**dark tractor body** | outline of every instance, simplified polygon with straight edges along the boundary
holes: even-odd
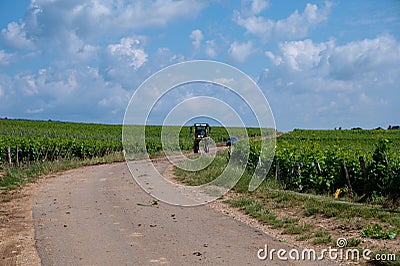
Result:
[[[208,142],[210,137],[211,136],[209,136],[211,128],[208,123],[195,123],[194,126],[194,143],[193,147],[194,153],[198,153],[200,149],[200,142],[203,141],[204,145],[204,150],[207,154],[209,151]]]

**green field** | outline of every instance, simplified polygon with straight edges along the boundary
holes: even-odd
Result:
[[[288,134],[284,134],[277,138],[275,156],[273,162],[260,161],[262,164],[271,163],[271,169],[268,174],[268,178],[278,180],[284,188],[300,192],[323,194],[333,194],[337,192],[337,196],[351,196],[368,200],[381,197],[394,196],[399,189],[400,163],[400,130],[296,130]],[[167,149],[189,151],[193,148],[192,132],[190,126],[178,127],[145,126],[145,139],[136,139],[129,145],[122,146],[122,125],[89,124],[47,121],[12,120],[0,120],[0,167],[24,167],[31,164],[72,159],[81,160],[104,157],[113,154],[120,153],[124,148],[131,153],[145,152],[152,156],[162,156]],[[248,128],[240,133],[240,129],[228,128],[241,139],[244,131],[255,140],[250,142],[250,153],[248,167],[250,171],[259,163],[258,159],[261,148],[261,141],[256,139],[260,134],[260,130],[255,128]],[[220,127],[212,127],[211,136],[216,143],[224,143],[228,137],[227,129]],[[173,137],[169,132],[173,133],[177,136],[179,148],[169,143]],[[144,150],[135,150],[139,141],[146,143]],[[144,129],[139,126],[127,126],[132,128],[132,132]],[[161,140],[162,128],[166,136],[163,144]],[[262,155],[271,151],[262,151]]]
[[[81,159],[104,156],[113,152],[121,151],[121,126],[59,122],[54,122],[14,120],[0,120],[0,165],[4,165],[12,163],[14,165],[22,165],[39,161],[50,161],[58,159],[71,158],[77,158]]]
[[[358,199],[370,200],[374,198],[390,196],[398,199],[400,191],[400,130],[296,130],[290,133],[280,136],[277,140],[277,146],[272,169],[269,173],[269,178],[276,179],[287,189],[295,191],[322,194],[338,194],[337,196],[349,196]],[[255,148],[251,150],[257,153],[260,148]],[[255,142],[251,145],[259,146],[259,142]]]
[[[84,159],[103,156],[122,151],[122,125],[116,125],[92,124],[45,121],[13,120],[0,120],[0,167],[4,167],[7,165],[24,165],[42,161],[50,161],[62,159]],[[156,156],[163,155],[163,149],[169,149],[169,138],[168,134],[163,146],[161,140],[161,132],[162,126],[145,126],[145,140],[135,139],[135,142],[144,141],[146,149],[145,151],[135,150],[135,143],[131,146],[124,148],[131,148],[130,152],[146,152],[151,156]],[[179,136],[179,149],[186,151],[190,151],[193,146],[193,138],[189,126],[181,127],[177,127],[169,126],[166,131],[171,131],[178,132]],[[226,129],[222,127],[213,127],[211,133],[213,140],[217,143],[222,143],[228,139],[228,133]],[[260,135],[260,130],[253,128],[247,128],[248,136],[256,136]],[[142,126],[131,126],[134,132],[143,128]],[[232,131],[235,132],[235,128],[231,128]],[[178,146],[173,148],[178,150]]]
[[[309,221],[309,217],[315,217],[317,221],[335,219],[336,226],[345,226],[355,223],[361,228],[351,234],[355,247],[360,243],[360,232],[363,238],[396,239],[400,231],[399,203],[400,183],[400,130],[296,130],[277,137],[275,155],[272,161],[268,161],[270,150],[261,150],[260,129],[250,128],[244,130],[228,128],[242,139],[244,131],[251,137],[248,147],[239,141],[232,150],[225,150],[218,153],[214,161],[205,169],[195,172],[174,169],[178,180],[189,185],[198,185],[210,182],[224,170],[230,158],[234,158],[240,164],[246,163],[241,156],[232,157],[233,153],[250,152],[246,170],[242,177],[233,189],[239,196],[226,202],[241,209],[250,215],[275,228],[282,228],[282,234],[296,234],[299,241],[309,241],[313,244],[334,244],[334,239],[341,236],[335,233],[336,227],[323,230]],[[164,149],[178,149],[170,146],[168,132],[178,132],[179,148],[188,152],[192,150],[193,139],[190,127],[166,127],[167,135],[163,146],[161,139],[161,126],[145,126],[145,139],[133,139],[132,146],[122,147],[122,125],[89,124],[46,121],[0,120],[0,190],[3,190],[2,201],[8,201],[8,192],[21,186],[39,176],[85,165],[118,161],[124,160],[123,149],[133,149],[132,152],[146,152],[151,156],[164,156]],[[270,171],[264,174],[265,180],[257,190],[252,193],[248,192],[248,186],[256,166],[268,165],[272,165]],[[222,127],[212,127],[211,136],[217,144],[223,145],[228,137],[228,131]],[[146,143],[144,151],[135,150],[135,141]],[[144,127],[132,126],[132,133]],[[291,215],[287,215],[286,211],[290,211]]]
[[[271,167],[268,173],[259,171],[268,180],[273,180],[279,183],[283,189],[298,192],[350,198],[354,201],[373,202],[386,201],[396,203],[400,198],[400,130],[296,130],[277,137],[275,155],[272,161],[262,154],[268,154],[269,150],[261,150],[261,140],[250,141],[250,147],[246,147],[239,142],[235,148],[237,154],[243,150],[243,154],[250,151],[247,169],[249,180],[257,166],[270,165]],[[228,153],[218,156],[218,164],[225,161],[224,165],[210,165],[211,171],[206,169],[202,172],[191,174],[176,169],[180,179],[192,185],[199,185],[210,181],[221,173],[227,163]],[[235,158],[238,164],[246,163],[243,155]],[[241,186],[241,191],[247,190],[248,180],[246,185]],[[239,183],[246,183],[242,179]]]
[[[193,147],[193,135],[189,126],[179,127],[169,126],[165,127],[159,126],[128,126],[128,129],[132,129],[133,134],[137,131],[145,130],[144,139],[140,139],[133,136],[133,141],[122,147],[122,125],[92,124],[48,121],[14,120],[1,119],[0,124],[0,187],[4,190],[15,188],[36,176],[56,171],[93,163],[119,161],[123,159],[123,148],[129,154],[140,154],[146,153],[151,157],[164,155],[164,150],[183,151],[191,151]],[[228,131],[222,127],[213,127],[211,133],[213,140],[218,144],[224,143],[228,138]],[[260,135],[260,130],[255,128],[247,128],[247,135],[255,137]],[[171,140],[170,132],[178,134],[178,146],[173,146]],[[239,128],[229,128],[230,131],[242,138]],[[161,142],[161,135],[163,127],[167,133],[164,143]],[[138,145],[139,142],[144,142],[144,146]]]
[[[257,190],[249,192],[248,187],[260,154],[260,141],[250,141],[250,154],[247,170],[231,192],[224,197],[226,203],[257,220],[268,228],[277,233],[279,240],[284,242],[301,241],[304,245],[320,248],[335,247],[337,239],[345,237],[349,248],[370,249],[375,254],[396,254],[397,260],[389,262],[369,261],[370,265],[400,265],[400,250],[398,244],[400,232],[400,211],[399,207],[400,179],[399,157],[400,131],[376,130],[347,130],[337,131],[315,130],[296,130],[276,138],[276,152],[267,177]],[[229,155],[228,150],[218,153],[213,163],[201,171],[193,172],[175,168],[176,179],[188,185],[200,185],[210,182],[222,173],[228,162]],[[234,149],[239,150],[243,148],[239,142]],[[365,167],[359,162],[362,156]],[[261,164],[267,163],[261,159]],[[345,164],[346,171],[342,168]]]

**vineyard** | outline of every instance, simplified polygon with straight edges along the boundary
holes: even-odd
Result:
[[[65,122],[9,120],[0,120],[0,165],[19,166],[41,161],[50,161],[62,159],[81,159],[105,156],[122,150],[121,141],[121,126],[111,125],[87,124],[69,123]]]
[[[284,188],[301,192],[336,195],[336,197],[347,196],[360,200],[369,201],[374,198],[387,197],[397,200],[399,198],[400,184],[400,130],[296,130],[288,134],[285,134],[277,138],[275,155],[268,176],[280,182]],[[34,163],[66,159],[88,159],[122,152],[123,148],[132,153],[146,152],[151,156],[158,156],[163,155],[165,150],[190,151],[193,146],[193,134],[190,126],[178,127],[145,126],[145,139],[135,139],[127,146],[122,146],[122,125],[89,124],[45,121],[0,120],[0,167],[18,166],[22,167]],[[261,141],[253,140],[250,144],[250,151],[248,167],[254,169],[256,165],[268,163],[264,160],[259,161]],[[229,137],[227,129],[223,127],[212,127],[211,136],[216,143],[222,144]],[[161,132],[166,129],[177,135],[178,145],[168,142],[174,137],[167,134],[166,141],[162,142]],[[247,134],[254,139],[260,135],[260,130],[255,128],[247,128]],[[131,126],[132,132],[144,129],[138,126]],[[261,151],[261,159],[268,157],[264,155],[271,151]],[[145,146],[136,145],[140,141],[144,142]],[[229,128],[230,132],[235,132],[235,128]],[[236,145],[240,148],[240,142]],[[239,139],[244,137],[239,135]]]
[[[153,156],[162,156],[166,154],[171,154],[182,151],[192,151],[193,147],[193,127],[189,126],[146,126],[143,133],[143,127],[132,125],[126,125],[123,130],[124,137],[123,146],[127,159],[134,159],[141,158],[148,155]],[[223,145],[229,137],[228,130],[231,135],[239,136],[237,137],[243,138],[247,135],[251,137],[255,137],[260,136],[261,132],[259,128],[246,128],[246,129],[231,127],[227,128],[219,126],[212,126],[210,133],[212,140],[218,145]]]
[[[395,201],[399,199],[400,189],[400,130],[337,130],[333,131],[319,130],[296,130],[288,134],[285,134],[277,138],[277,146],[274,159],[268,177],[278,180],[284,188],[300,192],[334,195],[336,197],[346,196],[362,201],[368,201],[378,198],[386,197]],[[251,142],[250,152],[251,150],[249,166],[257,165],[260,152],[260,142]]]
[[[400,173],[400,130],[295,130],[277,137],[276,142],[266,136],[260,137],[262,130],[254,128],[241,129],[237,128],[212,127],[211,136],[217,145],[223,145],[230,135],[238,135],[239,141],[231,148],[219,152],[212,163],[202,170],[192,171],[176,168],[175,174],[178,181],[194,186],[211,182],[224,171],[231,159],[242,166],[246,165],[247,169],[234,188],[235,197],[226,201],[233,206],[239,207],[248,214],[276,230],[281,230],[280,235],[293,235],[297,241],[307,241],[311,245],[321,244],[335,245],[337,238],[346,235],[352,246],[360,248],[370,248],[368,238],[374,238],[374,251],[382,247],[398,252],[397,238],[400,233],[399,225]],[[123,153],[146,154],[154,157],[163,156],[166,150],[191,152],[193,147],[193,130],[188,126],[181,127],[143,126],[129,126],[124,130],[122,125],[89,124],[47,121],[0,120],[0,202],[10,201],[13,191],[39,176],[86,165],[123,160]],[[256,191],[249,193],[248,188],[254,172],[261,169],[255,173],[267,178]],[[123,145],[123,132],[131,132],[129,145]],[[250,146],[246,144],[244,132],[248,134]],[[268,144],[262,149],[262,140]],[[145,134],[136,136],[137,131]],[[175,137],[179,142],[171,142]],[[271,167],[267,173],[267,165]],[[275,151],[274,157],[269,156]],[[166,138],[162,141],[163,133]],[[378,239],[386,241],[380,243]]]
[[[13,166],[23,166],[33,163],[66,159],[88,159],[96,157],[101,157],[123,151],[122,138],[122,125],[91,124],[47,121],[13,120],[0,120],[0,167]],[[189,126],[179,127],[168,126],[163,128],[162,126],[145,126],[145,139],[134,139],[133,144],[124,148],[133,153],[140,153],[145,152],[152,156],[156,156],[163,155],[163,149],[170,149],[188,151],[192,150],[193,144],[193,135]],[[228,131],[223,127],[212,127],[212,137],[216,143],[223,143],[228,137]],[[167,131],[178,132],[179,147],[173,146],[170,142],[171,136],[167,135],[166,141],[162,144],[161,137],[162,129]],[[250,128],[246,130],[250,136],[256,136],[260,134],[258,129]],[[143,126],[129,126],[133,133],[139,130],[143,130]],[[146,147],[141,150],[137,149],[139,141],[144,141]]]

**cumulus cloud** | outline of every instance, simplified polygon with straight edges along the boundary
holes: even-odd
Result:
[[[196,50],[196,53],[201,52],[202,54],[203,52],[206,57],[211,58],[215,58],[217,55],[217,50],[218,48],[215,39],[202,41],[204,40],[204,36],[202,31],[198,29],[192,31],[189,37],[192,41],[193,46]]]
[[[130,38],[121,38],[120,43],[114,44],[110,44],[107,48],[109,52],[117,61],[121,62],[125,62],[131,67],[137,69],[141,67],[147,60],[147,55],[144,50],[140,45],[140,41],[136,39]]]
[[[191,32],[190,36],[189,36],[192,41],[194,48],[198,49],[200,46],[203,39],[203,35],[201,30],[197,29]]]
[[[124,1],[110,0],[101,1],[65,0],[52,1],[44,0],[32,0],[29,8],[22,19],[11,23],[6,28],[1,30],[1,44],[9,49],[30,49],[41,57],[41,66],[36,65],[25,72],[11,71],[0,79],[1,97],[8,102],[0,107],[0,113],[15,117],[48,118],[75,120],[112,121],[111,117],[121,117],[131,94],[145,77],[164,67],[185,60],[184,56],[164,46],[148,48],[146,42],[157,42],[161,35],[154,34],[150,40],[135,33],[164,27],[174,20],[192,20],[206,5],[206,1],[187,0],[183,1],[169,0],[153,0]],[[195,48],[202,48],[201,52],[212,58],[217,56],[216,40],[206,40],[201,30],[195,28],[190,37]],[[252,42],[244,43],[234,42],[229,52],[235,60],[245,60],[252,51]],[[3,65],[12,61],[7,50],[0,52]],[[263,10],[263,0],[254,4],[254,13]],[[29,64],[38,64],[32,58]],[[18,106],[27,106],[23,110]],[[156,50],[149,55],[151,49]]]
[[[193,18],[197,13],[203,9],[205,5],[199,1],[192,0],[184,1],[163,0],[151,1],[141,0],[143,1],[78,1],[80,3],[71,7],[75,12],[66,18],[71,19],[74,24],[85,25],[85,22],[91,27],[90,31],[94,29],[107,32],[111,29],[115,31],[128,30],[149,27],[157,27],[164,26],[172,20],[183,18]],[[101,22],[102,27],[99,28],[97,22]],[[80,21],[84,19],[87,21]],[[86,30],[85,33],[90,32]]]
[[[264,41],[269,41],[272,39],[280,40],[285,38],[290,39],[301,38],[306,37],[311,29],[327,19],[331,5],[328,1],[324,7],[318,7],[317,5],[308,3],[302,13],[297,10],[292,13],[289,17],[280,20],[276,20],[269,19],[263,16],[260,16],[255,12],[249,15],[243,14],[243,12],[235,11],[233,20],[240,26],[246,29],[247,33],[253,34],[259,37]],[[256,12],[259,9],[255,8]]]
[[[121,123],[124,112],[131,95],[143,80],[143,78],[168,65],[183,61],[184,57],[166,48],[161,48],[149,57],[138,39],[133,37],[127,37],[98,51],[103,55],[98,67],[91,67],[84,64],[71,64],[56,62],[36,71],[20,72],[13,75],[0,73],[0,96],[2,103],[0,107],[0,113],[4,116],[21,118],[28,117],[34,119],[54,119],[78,121],[106,122]]]
[[[399,69],[400,51],[400,44],[393,36],[387,35],[383,35],[373,39],[366,39],[361,41],[351,42],[342,46],[335,47],[332,51],[328,61],[330,67],[330,71],[329,73],[333,78],[341,80],[347,80],[360,77],[368,74],[368,78],[372,77],[374,79],[386,79],[386,81],[393,81],[394,77],[394,73],[398,72],[395,68]],[[388,76],[388,72],[393,74],[389,75]],[[385,73],[384,76],[381,74]]]
[[[13,60],[15,56],[15,54],[11,54],[7,53],[3,50],[0,50],[0,67],[3,66],[8,66]]]
[[[133,30],[166,26],[171,21],[184,18],[191,19],[195,17],[205,6],[205,2],[194,0],[183,1],[165,0],[149,1],[145,0],[131,1],[115,1],[111,0],[103,1],[96,0],[90,1],[76,0],[78,1],[62,0],[57,1],[37,0],[32,0],[29,8],[21,21],[9,23],[7,27],[1,30],[1,43],[11,49],[33,49],[38,46],[42,46],[51,42],[58,45],[61,50],[70,45],[70,41],[82,40],[86,43],[95,42],[105,36],[111,39],[125,35],[131,34]]]
[[[240,13],[244,16],[248,17],[254,15],[256,15],[260,13],[264,10],[269,6],[269,4],[267,0],[242,0],[241,3],[241,8]]]
[[[205,44],[205,53],[208,57],[213,58],[215,58],[217,55],[217,46],[215,40],[207,40]]]
[[[398,76],[400,63],[400,43],[393,36],[387,35],[383,35],[375,38],[352,42],[342,45],[336,45],[334,40],[330,40],[326,42],[316,43],[309,39],[302,41],[292,41],[279,44],[279,52],[275,53],[268,51],[264,53],[276,67],[275,69],[283,71],[299,72],[292,75],[307,75],[310,77],[325,78],[327,82],[334,80],[340,82],[358,83],[362,81],[366,83],[372,79],[376,82],[393,83]]]
[[[121,118],[131,93],[115,83],[109,82],[100,75],[98,69],[80,67],[77,69],[57,69],[49,67],[35,73],[23,74],[18,74],[10,78],[0,80],[0,88],[5,87],[9,89],[3,91],[4,96],[7,100],[7,104],[0,106],[0,113],[6,114],[10,117],[24,117],[28,116],[32,118],[72,120],[80,121],[83,112],[89,120],[96,121],[121,122],[113,120],[113,113],[117,113]],[[26,108],[19,108],[22,106]]]
[[[268,1],[262,0],[253,0],[251,4],[251,10],[253,14],[257,14],[264,10],[264,9],[268,7]]]
[[[169,25],[174,30],[180,27],[177,22],[184,23],[193,21],[209,2],[197,0],[90,0],[32,0],[23,18],[10,23],[0,30],[0,114],[16,117],[45,118],[110,122],[114,117],[121,117],[130,95],[146,77],[167,66],[185,60],[186,56],[178,51],[189,51],[184,47],[172,43],[176,33],[165,29]],[[394,103],[398,96],[394,89],[400,82],[400,42],[390,33],[396,31],[389,27],[387,33],[373,38],[343,43],[346,39],[321,41],[313,39],[312,30],[328,20],[332,4],[308,4],[280,19],[272,19],[266,15],[269,4],[267,0],[243,0],[233,15],[235,30],[246,31],[244,40],[239,38],[236,31],[231,34],[220,34],[233,25],[216,25],[204,20],[197,22],[185,36],[195,49],[191,57],[200,57],[222,59],[228,56],[237,63],[249,63],[246,67],[253,72],[264,60],[251,55],[264,49],[266,69],[260,76],[259,82],[274,106],[277,118],[282,119],[282,113],[287,124],[307,125],[303,121],[316,121],[313,125],[330,126],[329,119],[343,120],[352,113],[351,121],[373,116],[370,110],[390,109],[392,113],[398,113],[398,106]],[[331,35],[340,38],[339,33],[335,27]],[[377,33],[378,29],[368,35],[360,32],[358,36],[370,36]],[[322,39],[327,33],[317,36]]]
[[[146,51],[147,39],[143,36],[136,35],[135,32],[145,29],[162,28],[172,21],[186,19],[191,20],[207,5],[203,1],[191,0],[186,1],[164,0],[149,1],[145,0],[131,1],[107,0],[103,1],[97,0],[88,1],[78,0],[74,1],[66,0],[51,1],[45,0],[32,0],[23,18],[15,22],[8,23],[8,27],[0,30],[0,44],[8,50],[0,50],[0,68],[25,59],[30,64],[39,58],[44,64],[42,73],[47,73],[46,83],[38,82],[44,79],[44,75],[29,73],[9,74],[10,87],[19,87],[18,94],[25,96],[20,99],[14,99],[11,94],[14,90],[4,91],[4,97],[9,97],[17,102],[33,95],[43,99],[59,97],[69,99],[63,94],[74,88],[72,81],[79,85],[76,90],[87,90],[100,94],[101,100],[94,97],[88,101],[97,101],[99,108],[109,107],[119,101],[113,98],[112,102],[109,95],[103,90],[95,91],[99,87],[113,87],[131,91],[137,87],[142,80],[162,67],[183,60],[183,56],[166,49],[154,52],[151,59]],[[86,72],[88,67],[96,70],[97,78],[87,78],[77,75],[73,77],[66,73],[70,69],[79,69]],[[52,85],[60,90],[54,89],[54,94],[47,94],[43,91],[28,84],[28,75],[30,80],[38,86]],[[33,51],[19,53],[15,55],[9,51],[29,49]],[[49,108],[43,107],[43,116],[48,112]],[[15,108],[9,108],[2,111],[6,113]],[[105,84],[98,84],[99,80],[103,80]],[[30,110],[42,108],[39,106]],[[19,72],[11,70],[10,73]],[[62,78],[66,79],[62,84]],[[41,103],[46,106],[45,101]]]
[[[302,41],[292,41],[279,44],[279,52],[274,54],[270,50],[264,54],[277,66],[281,65],[284,68],[299,71],[307,71],[311,70],[319,72],[319,76],[323,76],[340,81],[349,81],[362,78],[378,81],[393,82],[399,65],[400,55],[400,48],[399,43],[392,35],[382,35],[372,39],[366,39],[359,41],[355,41],[342,45],[337,45],[333,39],[326,42],[316,43],[309,39]]]
[[[12,22],[8,24],[7,28],[1,30],[1,40],[4,45],[8,48],[17,50],[28,49],[32,49],[34,48],[34,44],[32,40],[31,39],[27,37],[26,26],[25,28],[25,23],[19,24],[15,22]]]
[[[279,65],[285,63],[293,70],[299,71],[304,70],[308,70],[313,68],[319,66],[322,59],[321,52],[326,50],[330,43],[314,43],[312,40],[308,39],[303,41],[294,41],[282,43],[279,44],[279,49],[282,55],[275,55],[270,51],[265,52],[265,55],[271,60],[274,65]]]
[[[396,94],[394,84],[400,83],[400,42],[390,35],[382,35],[375,38],[351,42],[341,45],[337,45],[334,40],[318,43],[308,39],[301,41],[293,41],[280,43],[276,52],[269,51],[265,52],[266,57],[270,59],[273,67],[267,68],[260,76],[259,83],[270,97],[272,108],[280,115],[284,114],[284,123],[295,125],[317,124],[323,127],[346,126],[350,128],[355,121],[359,121],[360,125],[375,127],[369,121],[373,116],[375,121],[382,121],[387,114],[385,110],[395,110],[398,105],[394,99]],[[277,99],[286,99],[283,101],[274,101]],[[307,113],[307,117],[302,116]],[[290,108],[286,110],[282,108]],[[374,114],[371,110],[375,110]]]
[[[235,41],[231,44],[231,45],[228,51],[228,53],[232,59],[233,58],[235,61],[243,63],[254,51],[253,49],[253,45],[251,41],[245,42],[247,43],[242,43]]]
[[[169,48],[165,47],[161,47],[163,48],[158,48],[154,55],[152,57],[152,62],[151,64],[154,68],[154,70],[159,70],[169,65],[177,63],[182,62],[186,59],[185,58],[182,54],[177,54],[172,51]]]

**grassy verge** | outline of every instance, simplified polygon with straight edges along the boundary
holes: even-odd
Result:
[[[336,241],[340,238],[346,238],[348,248],[371,249],[376,254],[380,253],[384,254],[389,252],[397,254],[397,261],[384,264],[380,264],[376,261],[370,263],[381,265],[395,265],[400,264],[400,209],[385,209],[382,205],[376,204],[355,203],[344,199],[335,199],[330,195],[325,196],[300,193],[282,189],[281,185],[274,180],[265,180],[255,192],[248,192],[248,185],[252,175],[246,172],[233,189],[233,193],[227,195],[225,202],[256,219],[279,235],[282,241],[291,240],[302,243],[306,246],[312,245],[318,248],[336,247]],[[227,164],[227,151],[217,154],[216,159],[207,167],[201,171],[193,172],[175,168],[175,172],[178,180],[189,185],[199,185],[209,182],[219,175]]]
[[[10,192],[17,190],[21,188],[28,183],[35,181],[38,177],[59,172],[62,171],[77,168],[83,166],[101,164],[124,161],[124,157],[122,153],[115,153],[117,154],[108,155],[104,157],[97,157],[89,159],[83,160],[72,159],[68,160],[63,160],[48,162],[41,162],[36,164],[26,165],[20,168],[16,167],[7,167],[1,170],[0,171],[0,189],[1,193],[0,200],[3,202],[11,201],[9,196]]]
[[[215,158],[213,162],[204,169],[197,171],[186,171],[181,169],[187,169],[189,162],[187,161],[183,161],[178,164],[179,167],[175,167],[175,175],[177,180],[191,186],[196,186],[200,185],[205,184],[211,181],[221,174],[225,168],[228,162],[227,156],[228,152],[227,150],[217,153]],[[196,157],[195,155],[190,159],[195,159]]]

